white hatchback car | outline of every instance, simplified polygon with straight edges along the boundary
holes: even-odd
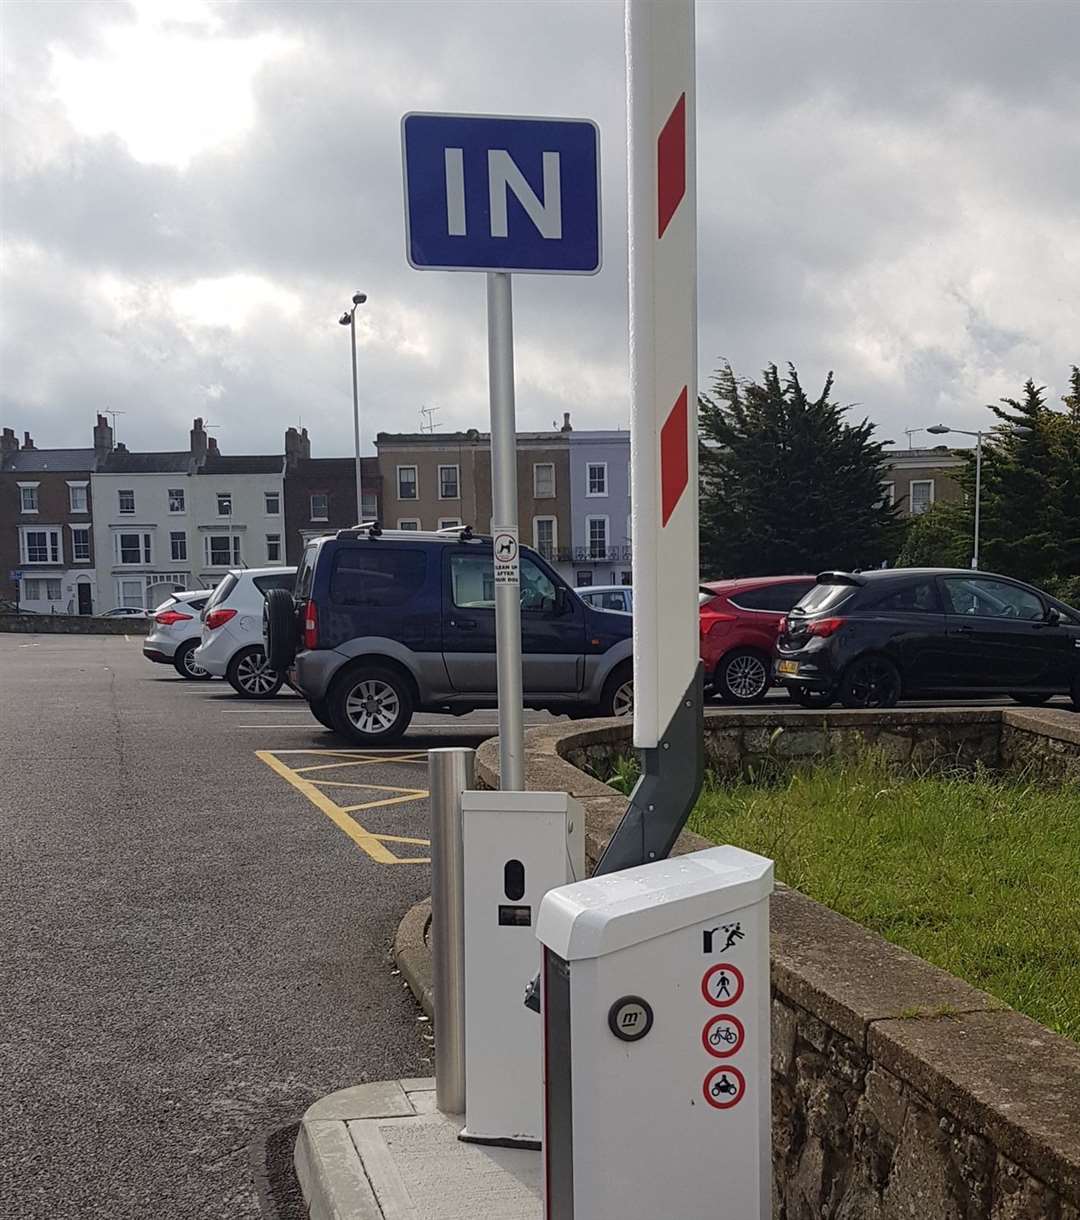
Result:
[[[195,662],[193,654],[200,643],[202,628],[200,616],[212,593],[205,590],[178,592],[156,608],[150,630],[143,645],[143,655],[151,662],[174,665],[181,677],[193,680],[208,680],[211,675]]]
[[[194,652],[194,661],[212,675],[225,677],[239,695],[257,700],[275,696],[284,678],[268,666],[263,641],[263,609],[266,592],[271,589],[293,589],[296,567],[231,570],[217,586],[203,611],[201,644]]]
[[[611,585],[609,586],[582,586],[574,589],[581,599],[594,608],[625,613],[633,613],[633,592],[631,586]]]

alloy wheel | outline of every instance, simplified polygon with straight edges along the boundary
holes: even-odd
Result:
[[[767,687],[768,675],[765,664],[757,656],[744,654],[732,659],[726,668],[725,677],[727,685],[732,694],[741,700],[751,700],[759,697]]]
[[[633,714],[634,704],[633,681],[627,680],[617,687],[612,697],[612,714],[617,717],[625,717]]]
[[[185,650],[181,658],[181,663],[185,671],[190,677],[198,679],[207,676],[207,671],[194,660],[194,656],[196,649],[190,648]]]
[[[399,695],[392,685],[380,679],[365,679],[355,685],[348,694],[345,705],[345,712],[349,721],[361,734],[376,734],[390,730],[400,715],[401,707]]]
[[[895,672],[891,665],[879,660],[869,659],[858,664],[852,673],[848,686],[852,700],[858,707],[871,708],[892,706],[896,701],[898,693],[896,689]]]
[[[264,695],[269,693],[277,682],[277,674],[270,666],[264,654],[256,651],[241,659],[236,670],[236,680],[245,693],[255,695]]]

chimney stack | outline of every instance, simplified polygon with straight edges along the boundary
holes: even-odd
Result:
[[[193,420],[193,427],[190,433],[190,450],[194,466],[199,468],[205,461],[208,450],[208,438],[203,425],[204,421],[200,416]]]
[[[563,433],[567,433],[572,431],[571,416],[569,411],[564,412],[564,419],[563,424],[560,430]]]
[[[4,427],[0,436],[0,457],[9,453],[15,452],[19,450],[19,443],[13,429],[9,427]]]
[[[311,453],[310,442],[306,427],[299,431],[295,428],[290,426],[285,432],[285,460],[287,469],[295,469],[300,460],[310,459]]]
[[[34,450],[34,443],[29,431],[24,431],[24,439],[22,447],[23,450]]]
[[[108,421],[107,417],[99,413],[97,417],[97,422],[93,430],[93,442],[96,460],[103,460],[113,449],[113,430]]]
[[[218,448],[218,443],[216,438],[211,436],[207,438],[207,451],[209,455],[220,456]]]

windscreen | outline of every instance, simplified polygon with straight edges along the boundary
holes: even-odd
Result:
[[[229,572],[214,589],[203,611],[210,611],[228,598],[237,583],[237,577]]]
[[[836,608],[855,593],[855,587],[846,583],[821,583],[815,585],[798,603],[791,612],[795,614],[813,614]]]

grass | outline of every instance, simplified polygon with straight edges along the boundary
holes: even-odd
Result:
[[[724,783],[710,777],[689,826],[710,840],[735,844],[775,859],[777,878],[946,970],[965,979],[1050,1028],[1080,1041],[1080,785],[1049,787],[982,774],[964,778],[933,776],[902,777],[879,761],[869,757],[853,764],[828,763],[773,778],[769,787],[743,780]]]

